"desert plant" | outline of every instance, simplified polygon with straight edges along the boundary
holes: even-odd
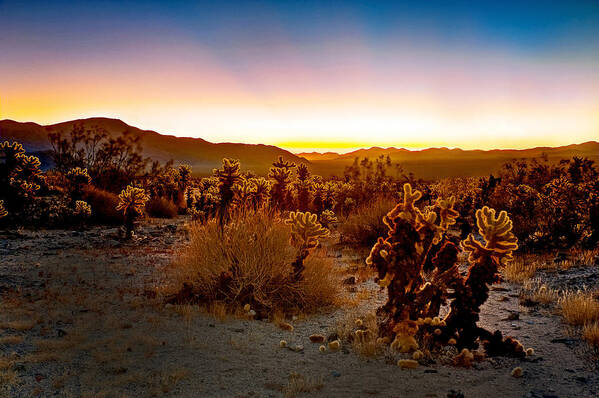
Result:
[[[477,339],[483,340],[487,352],[492,355],[503,353],[519,355],[523,352],[521,345],[509,338],[503,339],[500,332],[490,333],[477,326],[480,307],[488,298],[489,285],[499,280],[498,269],[512,259],[512,251],[517,250],[517,239],[511,232],[512,224],[504,210],[497,217],[495,210],[485,207],[476,212],[477,224],[485,243],[478,242],[471,234],[461,245],[464,251],[469,254],[469,269],[466,276],[460,275],[457,264],[459,249],[447,236],[447,228],[455,223],[459,214],[454,210],[454,199],[444,200],[438,198],[434,205],[421,210],[415,204],[422,196],[421,192],[412,190],[411,184],[405,184],[403,200],[383,218],[388,228],[387,237],[378,239],[365,262],[375,268],[378,274],[377,283],[388,290],[388,299],[385,305],[379,309],[381,335],[395,338],[392,345],[402,351],[417,348],[416,337],[428,344],[446,344],[451,338],[456,341],[458,348],[473,348],[477,346]],[[451,299],[450,311],[442,321],[438,318],[441,306]],[[429,256],[433,256],[431,272],[423,272]]]
[[[2,200],[0,200],[0,218],[6,217],[8,214],[8,213],[4,207],[4,201]]]
[[[97,126],[87,127],[82,123],[73,125],[69,134],[62,131],[51,131],[48,135],[52,148],[52,156],[57,170],[64,173],[76,167],[87,169],[97,187],[117,192],[143,173],[147,167],[148,159],[142,157],[141,136],[127,130],[117,137],[111,137],[106,130]]]
[[[320,214],[319,221],[321,225],[325,228],[329,229],[335,224],[339,221],[338,220],[333,211],[329,210],[325,210]]]
[[[31,218],[31,210],[38,198],[38,194],[42,186],[45,182],[45,178],[40,169],[40,162],[37,157],[26,155],[22,145],[16,142],[5,142],[0,143],[0,185],[2,188],[0,191],[0,200],[4,200],[4,205],[9,214],[8,217],[13,221],[17,221],[22,222]]]
[[[122,224],[124,220],[123,214],[119,211],[116,208],[119,202],[118,195],[92,186],[89,186],[84,189],[83,195],[83,199],[92,207],[93,211],[90,221],[99,224],[108,224],[113,225]]]
[[[82,199],[85,187],[91,183],[91,178],[88,173],[87,169],[83,169],[79,167],[75,167],[67,172],[65,176],[68,184],[68,188],[72,203],[75,203]]]
[[[149,199],[145,206],[147,214],[151,217],[171,219],[177,215],[178,210],[176,205],[170,200],[166,198],[162,197],[154,197]]]
[[[304,278],[300,281],[296,281],[292,278],[293,270],[291,263],[296,259],[296,249],[290,245],[291,231],[281,220],[274,219],[264,212],[254,212],[240,215],[227,224],[221,227],[216,220],[209,220],[205,223],[194,223],[190,228],[190,242],[173,265],[172,273],[178,294],[173,298],[176,302],[225,303],[232,311],[247,304],[256,311],[258,318],[266,316],[276,311],[290,311],[300,308],[304,311],[311,312],[334,303],[339,291],[339,274],[335,272],[335,267],[331,258],[317,251],[305,260]],[[178,289],[186,285],[188,289]]]
[[[123,212],[124,218],[125,238],[129,239],[133,236],[134,223],[137,218],[143,214],[144,207],[149,198],[145,193],[144,189],[135,187],[128,185],[119,195],[119,202],[115,209]]]
[[[293,269],[292,279],[299,282],[303,277],[304,261],[308,256],[311,249],[317,247],[320,239],[329,236],[329,230],[323,227],[317,220],[317,215],[306,212],[290,212],[289,218],[284,222],[291,226],[291,235],[290,242],[297,250],[296,260],[292,263]]]
[[[287,209],[291,204],[289,187],[291,180],[292,170],[296,164],[283,161],[282,157],[279,157],[278,161],[274,162],[269,171],[269,178],[274,180],[271,191],[271,203],[274,208],[281,210]]]
[[[378,237],[386,235],[388,228],[383,221],[384,216],[396,205],[393,200],[379,197],[370,203],[361,205],[353,209],[348,216],[342,218],[339,227],[343,240],[352,245],[367,248],[371,248],[376,242]]]
[[[226,158],[223,158],[222,163],[222,169],[214,169],[213,173],[219,180],[218,186],[220,197],[219,217],[222,225],[229,217],[229,210],[234,198],[234,193],[233,186],[240,181],[241,181],[242,177],[240,173],[240,165],[239,161]]]
[[[73,224],[77,226],[82,229],[87,221],[92,215],[92,209],[90,205],[86,202],[82,200],[76,200],[74,208],[72,211]]]

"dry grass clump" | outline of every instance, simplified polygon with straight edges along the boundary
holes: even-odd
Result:
[[[171,200],[161,197],[153,197],[147,202],[145,207],[147,214],[151,217],[160,218],[171,219],[177,216],[178,210],[177,206]]]
[[[565,291],[559,301],[562,316],[563,316],[567,323],[577,326],[585,325],[599,320],[599,302],[596,297],[596,293],[594,292],[583,290],[584,291],[571,292]]]
[[[386,344],[379,337],[379,328],[375,314],[368,314],[361,316],[355,313],[350,313],[336,323],[335,333],[341,340],[350,342],[353,350],[363,357],[374,357],[384,351]]]
[[[524,282],[520,296],[520,300],[525,303],[548,305],[557,302],[559,298],[559,294],[557,290],[549,288],[545,283],[542,283],[540,279],[533,279]]]
[[[387,226],[382,222],[383,218],[391,209],[395,207],[396,202],[390,199],[379,198],[375,200],[357,208],[345,219],[343,219],[339,228],[344,241],[357,246],[370,247],[375,244],[379,236],[386,236],[387,232]]]
[[[324,385],[321,378],[314,378],[310,377],[294,372],[289,375],[289,380],[287,385],[283,387],[283,393],[285,398],[291,398],[295,397],[298,393],[313,392],[322,389]]]
[[[582,334],[583,338],[592,346],[596,349],[599,349],[599,322],[595,322],[587,324],[583,327]]]
[[[511,262],[510,262],[503,268],[502,273],[506,280],[516,283],[523,283],[532,278],[539,267],[539,262],[527,256],[518,256]]]
[[[340,290],[339,274],[332,259],[322,250],[316,250],[305,260],[303,278],[297,281],[292,278],[292,264],[298,253],[290,244],[290,228],[280,220],[259,212],[239,217],[227,225],[221,226],[215,221],[210,221],[204,224],[194,223],[190,228],[190,244],[180,255],[171,268],[177,290],[185,283],[192,286],[194,295],[208,303],[225,302],[231,311],[250,303],[254,310],[271,313],[276,310],[286,311],[299,308],[307,312],[312,312],[324,307],[336,304]]]

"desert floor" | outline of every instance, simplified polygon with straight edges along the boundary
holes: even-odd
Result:
[[[197,307],[165,305],[160,297],[153,297],[152,292],[161,284],[176,251],[186,243],[185,218],[173,220],[150,220],[141,225],[136,243],[118,242],[116,228],[93,228],[85,232],[62,231],[18,231],[0,232],[0,291],[2,295],[0,317],[0,396],[126,397],[165,396],[200,397],[265,397],[294,396],[336,397],[444,397],[448,396],[483,397],[599,397],[599,373],[596,369],[597,355],[548,307],[520,305],[520,286],[507,283],[494,286],[490,298],[481,313],[481,325],[518,338],[525,347],[534,347],[535,354],[522,360],[510,358],[488,358],[467,369],[454,367],[441,360],[414,370],[402,370],[395,364],[399,356],[390,352],[373,358],[361,357],[348,346],[336,352],[319,353],[318,344],[311,344],[307,336],[314,333],[331,334],[338,323],[350,322],[358,316],[374,311],[385,299],[371,280],[344,287],[350,296],[360,294],[361,299],[357,305],[350,305],[292,321],[294,331],[285,331],[267,321],[222,317],[200,311]],[[562,272],[545,272],[537,276],[550,285],[562,288],[595,287],[599,282],[598,267],[589,265]],[[347,253],[333,253],[340,266],[352,260]],[[521,378],[512,377],[511,372],[518,365],[524,370]],[[283,338],[291,347],[302,346],[296,351],[278,347]]]

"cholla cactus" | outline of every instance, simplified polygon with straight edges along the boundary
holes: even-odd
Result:
[[[394,345],[401,349],[415,349],[414,336],[424,341],[446,344],[451,340],[460,348],[475,348],[477,338],[485,341],[487,351],[515,354],[518,350],[513,341],[503,340],[501,334],[491,334],[476,325],[480,308],[488,297],[488,285],[498,281],[498,268],[511,259],[513,250],[517,249],[517,240],[511,232],[511,222],[504,211],[495,218],[495,211],[486,207],[477,212],[477,225],[486,242],[485,247],[470,236],[461,245],[470,255],[469,273],[464,277],[459,273],[457,261],[459,250],[447,237],[447,229],[454,224],[459,214],[454,209],[455,199],[437,200],[435,204],[421,210],[414,204],[422,197],[421,192],[413,190],[410,184],[404,184],[403,200],[385,216],[383,221],[389,227],[389,234],[385,239],[379,238],[366,261],[378,271],[378,285],[388,290],[388,302],[378,310],[382,317],[380,328],[382,336],[395,336]],[[452,299],[451,311],[443,321],[438,318],[441,305]],[[425,272],[424,267],[428,260],[432,266],[431,272]]]
[[[2,200],[0,200],[0,218],[6,217],[8,214],[4,207],[4,201]]]
[[[213,172],[219,181],[218,185],[221,203],[220,206],[220,222],[223,223],[228,216],[229,207],[234,198],[233,186],[242,179],[240,172],[240,164],[238,160],[223,158],[222,161],[222,169],[214,169]]]
[[[320,215],[319,220],[323,227],[330,229],[330,227],[334,224],[338,222],[338,220],[333,211],[329,210],[324,210]]]
[[[247,179],[241,179],[239,182],[233,185],[232,190],[234,194],[233,202],[238,210],[239,208],[242,212],[249,207],[251,198],[253,197],[256,191],[256,186],[251,180]]]
[[[290,168],[282,167],[271,167],[269,173],[268,177],[274,180],[271,191],[271,195],[272,205],[276,208],[280,210],[287,208],[287,201],[289,192],[289,185],[291,180],[291,176],[292,172]]]
[[[87,202],[80,200],[78,200],[75,205],[74,214],[77,216],[84,218],[89,218],[91,215],[92,211],[91,207]]]
[[[132,237],[134,222],[137,218],[143,214],[144,207],[149,198],[144,189],[135,187],[128,185],[119,195],[119,202],[116,208],[116,210],[123,212],[125,218],[124,223],[127,240]]]
[[[320,239],[329,236],[329,230],[323,227],[317,220],[317,215],[307,212],[290,212],[289,219],[285,220],[286,224],[291,225],[291,236],[290,243],[299,250],[296,261],[292,264],[293,268],[293,273],[292,278],[295,280],[301,280],[304,267],[303,262],[307,258],[309,251],[317,246]]]
[[[69,189],[71,197],[73,203],[79,202],[83,194],[83,190],[85,186],[91,183],[91,178],[88,173],[88,170],[85,168],[76,167],[68,171],[65,177],[69,184]]]
[[[82,230],[86,222],[92,215],[92,210],[90,205],[86,202],[78,199],[75,203],[75,207],[72,211],[72,216],[74,224],[77,225]]]

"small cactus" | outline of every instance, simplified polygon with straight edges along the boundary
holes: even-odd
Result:
[[[521,367],[517,367],[512,370],[511,375],[513,377],[518,378],[522,377],[523,373],[523,371]]]
[[[4,207],[4,201],[2,200],[0,200],[0,218],[6,217],[8,214],[8,213]]]
[[[335,340],[328,343],[328,348],[332,351],[336,351],[340,349],[341,344],[339,340]]]
[[[286,340],[281,340],[279,344],[280,347],[282,348],[286,348],[287,346],[288,345]]]
[[[320,345],[319,350],[322,354],[323,353],[326,351],[326,347],[324,345]]]
[[[135,187],[128,185],[119,195],[119,202],[116,208],[116,210],[124,212],[125,220],[126,238],[128,239],[132,237],[134,223],[135,219],[142,215],[145,204],[149,198],[146,194],[144,189]]]
[[[299,282],[303,277],[304,261],[307,257],[310,250],[316,247],[319,243],[319,239],[329,236],[329,231],[320,224],[317,220],[317,215],[309,212],[290,212],[289,217],[285,223],[291,226],[291,237],[290,244],[298,249],[297,257],[293,264],[293,272],[292,279]]]

